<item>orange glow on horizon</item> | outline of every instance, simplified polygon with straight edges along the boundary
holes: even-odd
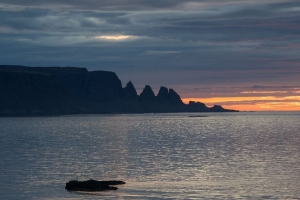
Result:
[[[222,97],[200,98],[182,98],[183,102],[187,104],[190,101],[201,102],[205,104],[209,107],[213,106],[214,105],[220,105],[225,108],[227,109],[231,109],[243,111],[300,111],[300,96],[291,96],[279,97],[269,96],[266,96],[262,97]]]

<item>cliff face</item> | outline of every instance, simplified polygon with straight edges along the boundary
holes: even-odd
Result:
[[[102,71],[98,71],[88,72],[85,68],[67,67],[35,67],[13,66],[0,66],[0,70],[4,71],[27,72],[38,73],[46,75],[53,75],[61,85],[64,88],[75,97],[80,100],[90,102],[102,102],[109,101],[113,99],[118,98],[122,96],[122,86],[121,82],[117,76],[114,72]]]
[[[14,72],[0,71],[0,115],[4,116],[21,115],[38,115],[61,114],[69,114],[82,113],[85,111],[84,106],[62,87],[55,78],[54,76],[41,74],[37,73],[21,72]]]
[[[96,102],[105,102],[114,100],[122,97],[122,86],[121,82],[115,73],[111,72],[101,71],[96,71],[92,72],[89,72],[86,77],[85,84],[85,86],[83,90],[83,94],[81,99],[85,101]]]
[[[182,103],[180,96],[172,89],[168,89],[165,87],[161,87],[157,97],[154,93],[149,85],[146,85],[139,97],[131,81],[123,88],[120,80],[114,72],[100,71],[89,72],[85,68],[65,67],[35,67],[13,66],[0,66],[0,116],[27,115],[65,114],[86,113],[133,113],[156,112],[219,112],[230,111],[224,109],[220,106],[215,106],[212,108],[207,108],[204,104],[197,102],[191,102],[187,105]]]

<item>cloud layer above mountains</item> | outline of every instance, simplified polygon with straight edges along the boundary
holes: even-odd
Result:
[[[198,93],[194,91],[198,88],[212,88],[217,91],[219,87],[227,87],[220,96],[225,96],[236,92],[233,87],[241,88],[240,95],[247,95],[243,88],[255,85],[279,87],[284,86],[295,86],[295,92],[300,85],[300,2],[296,0],[212,0],[162,0],[158,1],[146,0],[142,1],[134,0],[105,0],[101,1],[93,0],[47,0],[43,1],[23,0],[1,0],[0,5],[0,45],[4,48],[0,49],[1,64],[18,64],[34,66],[71,66],[86,67],[90,70],[106,70],[115,71],[119,76],[124,84],[131,79],[139,90],[146,84],[151,84],[156,91],[160,85],[174,88],[184,97],[211,97],[213,93]],[[260,91],[262,88],[254,88]]]

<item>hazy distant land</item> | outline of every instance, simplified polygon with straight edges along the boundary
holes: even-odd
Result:
[[[189,104],[184,104],[178,94],[172,89],[161,87],[157,95],[155,95],[150,86],[147,84],[139,96],[132,82],[128,82],[125,88],[122,88],[122,84],[119,78],[114,72],[104,71],[89,71],[85,68],[69,67],[30,67],[10,65],[0,65],[0,116],[20,116],[43,115],[80,114],[120,113],[159,113],[182,112],[235,112],[235,110],[228,110],[216,105],[210,108],[203,103],[190,101]]]

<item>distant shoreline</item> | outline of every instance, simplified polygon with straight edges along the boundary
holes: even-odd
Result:
[[[142,92],[138,94],[132,82],[130,80],[124,88],[116,73],[108,71],[89,71],[85,68],[71,67],[30,67],[14,65],[0,65],[0,116],[42,116],[78,114],[107,114],[140,113],[169,113],[192,112],[239,112],[236,110],[225,109],[218,104],[208,108],[204,103],[191,101],[187,104],[183,103],[181,97],[173,89],[162,86],[157,94],[154,93],[150,85],[146,85]]]

